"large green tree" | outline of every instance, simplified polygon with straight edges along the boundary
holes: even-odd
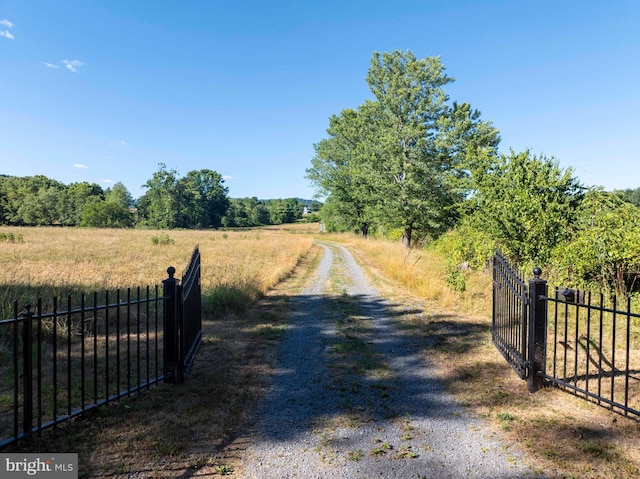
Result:
[[[222,218],[229,207],[228,190],[223,184],[224,180],[220,174],[209,169],[189,171],[186,176],[178,182],[178,187],[181,197],[181,219],[182,227],[197,228],[220,227]]]
[[[162,229],[169,229],[178,227],[180,223],[179,218],[181,208],[177,185],[178,185],[178,174],[174,169],[168,170],[165,164],[159,163],[159,168],[143,186],[147,190],[138,202],[138,212],[142,223],[147,226]]]
[[[377,104],[368,101],[357,110],[349,109],[343,110],[340,115],[332,115],[327,132],[329,136],[314,145],[315,154],[311,161],[312,167],[307,170],[307,177],[317,186],[320,195],[330,195],[331,200],[323,213],[325,223],[341,224],[342,228],[358,230],[365,238],[375,218],[377,199],[375,194],[371,159],[373,158],[376,138],[376,116]]]
[[[157,228],[200,228],[219,227],[229,204],[227,188],[222,185],[224,181],[219,173],[206,169],[188,172],[185,178],[180,178],[176,171],[167,169],[166,165],[161,163],[158,170],[153,174],[152,178],[143,185],[147,190],[138,202],[139,217],[145,225]]]
[[[124,184],[120,182],[116,182],[111,188],[106,189],[104,193],[105,201],[109,202],[114,203],[126,209],[130,209],[134,205],[134,201],[132,196]]]
[[[332,117],[328,131],[329,137],[316,145],[315,155],[307,175],[322,192],[331,196],[332,211],[351,214],[353,224],[364,233],[371,221],[389,228],[401,228],[404,246],[410,246],[415,232],[436,237],[455,221],[454,205],[464,197],[460,179],[467,176],[477,152],[495,151],[499,142],[498,132],[491,124],[480,121],[480,114],[467,104],[450,103],[444,87],[454,80],[445,74],[445,68],[438,57],[417,58],[410,52],[393,51],[389,53],[374,53],[367,77],[368,86],[375,98],[355,110],[346,110],[338,117]]]
[[[395,51],[390,53],[374,53],[367,77],[368,85],[380,106],[378,150],[379,154],[375,156],[375,171],[382,173],[376,176],[375,190],[380,197],[380,204],[386,220],[403,229],[403,245],[410,246],[414,230],[435,236],[452,225],[452,205],[461,199],[459,193],[452,186],[451,179],[459,175],[460,169],[467,166],[475,151],[480,148],[496,149],[499,142],[498,131],[488,123],[481,122],[479,113],[466,104],[450,106],[444,87],[455,80],[446,75],[444,66],[438,57],[417,58],[410,52]]]
[[[64,217],[64,224],[73,225],[81,225],[83,212],[86,206],[94,203],[104,201],[104,191],[98,184],[86,182],[71,183],[66,189],[66,195],[63,215]]]

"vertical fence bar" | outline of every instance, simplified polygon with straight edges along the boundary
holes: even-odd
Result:
[[[575,334],[574,367],[574,386],[577,387],[578,385],[578,372],[579,350],[579,332],[580,316],[580,312],[578,303],[577,298],[579,297],[579,293],[580,292],[576,291],[575,316]]]
[[[115,306],[116,310],[116,359],[115,357],[116,365],[116,390],[115,392],[117,399],[120,399],[121,385],[121,346],[120,342],[121,338],[120,305],[120,289],[116,289],[116,302]]]
[[[558,288],[554,288],[554,336],[553,345],[554,343],[553,350],[553,377],[557,377],[557,355],[558,333]]]
[[[98,363],[97,332],[98,314],[97,295],[97,291],[94,291],[93,296],[93,364],[93,371],[94,375],[93,384],[94,396],[93,394],[94,405],[97,405],[98,401]]]
[[[543,375],[546,374],[546,346],[547,324],[547,303],[546,299],[547,291],[547,281],[540,278],[542,271],[540,268],[534,268],[534,278],[529,281],[529,297],[530,301],[529,318],[529,333],[528,356],[529,365],[528,386],[530,392],[537,392],[543,385]]]
[[[588,394],[590,392],[589,388],[590,372],[590,362],[591,332],[591,292],[589,291],[587,295],[587,322],[586,345],[586,356],[585,389]]]
[[[80,356],[81,362],[81,407],[83,411],[85,408],[85,381],[86,383],[85,370],[86,365],[85,362],[85,295],[83,292],[81,295],[81,314],[80,321],[79,330],[81,345],[81,352]]]
[[[177,284],[178,280],[174,277],[176,271],[174,267],[169,267],[167,270],[169,277],[163,281],[164,289],[164,360],[165,382],[177,384],[179,376],[178,371],[179,366],[178,331],[177,304]]]
[[[109,335],[110,331],[109,324],[110,309],[109,302],[109,293],[108,289],[105,293],[105,319],[104,317],[105,325],[105,398],[108,403],[110,396],[109,392],[110,390],[110,353],[109,342],[110,340]]]
[[[155,287],[154,319],[155,335],[155,342],[154,346],[155,350],[155,354],[154,358],[155,364],[155,376],[157,377],[159,369],[159,342],[158,338],[159,330],[158,326],[159,310],[158,301],[159,293],[159,289],[157,284]]]
[[[530,326],[527,314],[527,305],[526,301],[521,301],[520,316],[521,321],[520,325],[521,327],[516,329],[519,331],[521,344],[520,349],[523,355],[523,359],[525,362],[528,360],[527,355],[530,359],[530,354],[527,345],[527,341],[529,340],[527,327]],[[526,297],[527,293],[524,286],[519,286],[518,291],[523,298]],[[530,374],[533,372],[529,369],[528,374]],[[520,284],[525,285],[524,281]],[[531,302],[531,296],[530,299]]]
[[[611,389],[610,400],[614,401],[615,386],[616,366],[615,367],[616,361],[616,346],[617,324],[617,298],[615,295],[613,298],[613,308],[612,338],[612,348],[611,371]],[[611,409],[613,410],[613,405],[611,405]]]
[[[630,345],[631,331],[631,297],[627,297],[627,306],[626,313],[627,311],[626,334],[626,350],[625,373],[625,389],[624,402],[625,410],[624,412],[625,416],[628,416],[628,410],[629,390],[630,368],[630,351],[631,343]]]
[[[564,338],[563,361],[563,379],[566,380],[567,376],[567,354],[569,346],[568,339],[568,318],[569,314],[568,309],[568,305],[565,301],[564,306],[564,332],[563,330]]]
[[[42,300],[40,297],[37,301],[37,315],[38,319],[37,326],[37,333],[38,337],[37,348],[37,373],[38,377],[37,382],[37,391],[38,413],[37,426],[39,436],[42,425],[43,412],[42,411],[42,374],[43,376],[42,367],[42,345],[43,341],[42,332]]]
[[[13,323],[13,388],[13,410],[14,412],[13,437],[17,438],[19,434],[19,380],[20,376],[19,369],[19,362],[18,341],[19,335],[18,320],[19,316],[18,309],[18,302],[14,300],[13,307],[13,319],[15,320]]]
[[[20,314],[22,322],[23,357],[23,431],[25,435],[30,434],[33,428],[33,335],[32,321],[33,315],[30,304],[27,304],[24,311]]]
[[[52,347],[53,356],[52,361],[53,389],[53,421],[56,421],[58,414],[58,396],[57,365],[58,348],[57,339],[58,313],[57,297],[53,297],[53,313],[52,320],[53,322],[52,326],[53,330]]]
[[[599,312],[599,339],[598,346],[600,351],[598,363],[598,398],[601,397],[602,389],[602,372],[603,350],[603,329],[604,313],[603,308],[604,304],[603,299],[603,295],[604,294],[600,293]],[[598,399],[598,404],[601,404],[600,400]]]
[[[72,343],[72,306],[71,295],[68,295],[67,300],[67,415],[70,417],[72,413],[72,357],[71,351]]]
[[[177,346],[176,363],[177,383],[184,383],[184,369],[185,347],[185,330],[184,323],[185,309],[183,299],[184,285],[178,283],[176,286],[176,303],[177,307],[176,320]]]
[[[127,304],[126,308],[127,328],[127,390],[127,396],[130,396],[131,392],[131,374],[132,362],[131,339],[132,332],[131,329],[131,288],[127,288]]]
[[[150,374],[150,360],[151,356],[150,349],[150,320],[149,316],[150,312],[150,290],[149,286],[146,286],[146,300],[145,307],[146,329],[146,357],[147,355],[146,364],[146,379],[147,389],[149,388]],[[157,335],[156,340],[157,342]]]
[[[141,372],[140,363],[141,359],[140,338],[140,287],[138,287],[136,291],[137,292],[136,299],[137,297],[136,306],[136,355],[137,381],[137,385],[139,389],[141,382]],[[146,333],[148,337],[148,329]]]

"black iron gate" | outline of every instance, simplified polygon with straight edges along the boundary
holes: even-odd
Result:
[[[540,278],[541,272],[539,268],[534,268],[534,278],[525,282],[522,274],[514,270],[501,254],[495,254],[493,260],[493,293],[492,338],[497,348],[522,379],[527,379],[530,392],[538,390],[542,386],[546,365],[546,340],[547,314],[545,298],[547,289],[546,281]]]
[[[534,278],[525,282],[521,275],[512,269],[502,255],[496,254],[493,260],[493,310],[492,331],[493,341],[497,348],[522,379],[527,379],[531,393],[537,391],[545,382],[626,415],[640,416],[640,315],[634,307],[631,298],[627,298],[624,305],[620,305],[614,296],[606,297],[568,288],[553,288],[553,295],[548,295],[546,281],[540,279],[541,269],[534,268]]]
[[[165,310],[164,362],[165,368],[165,382],[178,384],[183,382],[192,364],[200,345],[201,335],[201,286],[200,282],[201,266],[199,247],[197,245],[193,252],[188,266],[182,277],[182,282],[175,278],[175,268],[171,267],[166,270],[169,276],[164,282]]]
[[[527,286],[520,273],[513,270],[501,255],[497,254],[493,257],[493,296],[492,337],[493,343],[520,377],[522,379],[526,379],[528,375],[527,346],[528,309],[529,304]]]

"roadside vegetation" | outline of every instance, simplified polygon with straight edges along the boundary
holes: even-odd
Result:
[[[374,97],[355,109],[347,108],[330,118],[326,137],[318,141],[307,177],[327,199],[319,214],[328,232],[358,232],[364,237],[371,236],[402,241],[403,245],[434,248],[447,258],[448,283],[456,290],[467,287],[459,268],[482,270],[496,250],[500,250],[512,263],[526,271],[541,267],[545,276],[559,281],[566,286],[600,290],[607,294],[629,295],[640,292],[640,220],[639,189],[609,192],[582,184],[571,167],[563,168],[555,158],[526,151],[501,151],[499,130],[468,104],[450,98],[446,89],[455,79],[447,74],[439,57],[416,58],[411,52],[393,51],[373,54],[365,83]]]
[[[496,433],[510,443],[520,444],[532,457],[537,471],[549,478],[632,478],[640,475],[640,452],[636,446],[640,436],[640,423],[554,388],[546,388],[534,394],[529,393],[525,381],[521,381],[494,346],[491,339],[491,274],[489,269],[465,272],[467,287],[463,292],[450,288],[446,258],[431,251],[407,250],[396,241],[364,240],[353,235],[326,235],[332,240],[347,245],[381,291],[395,303],[414,306],[415,313],[404,317],[398,324],[422,342],[424,354],[449,392],[472,412],[493,424]]]
[[[121,183],[106,190],[89,183],[64,185],[42,176],[23,178],[0,176],[0,255],[4,263],[0,286],[0,317],[8,317],[11,301],[25,302],[83,291],[158,284],[166,277],[167,266],[184,267],[195,245],[200,243],[203,265],[202,285],[207,318],[202,348],[191,380],[182,389],[160,386],[157,391],[96,413],[90,420],[71,423],[29,446],[40,449],[79,450],[88,475],[115,474],[119,471],[167,469],[167,476],[194,467],[224,474],[239,466],[243,426],[255,401],[264,392],[271,359],[286,325],[287,301],[313,265],[319,251],[311,245],[319,227],[313,224],[293,224],[303,218],[323,220],[323,239],[347,244],[384,292],[402,304],[415,303],[417,312],[400,324],[423,342],[424,353],[455,398],[495,425],[496,431],[529,450],[543,473],[558,478],[631,478],[640,475],[640,424],[551,388],[531,395],[490,342],[491,281],[488,263],[498,249],[528,277],[534,267],[542,267],[544,277],[555,283],[628,299],[637,310],[640,292],[640,189],[609,192],[581,184],[571,168],[562,168],[556,159],[527,151],[499,151],[499,131],[468,103],[452,102],[445,89],[453,80],[438,57],[417,58],[410,52],[374,53],[366,81],[374,99],[330,117],[326,138],[317,142],[308,177],[326,199],[324,205],[296,200],[230,199],[221,175],[211,170],[188,172],[184,178],[162,164],[146,185],[146,193],[135,201]],[[85,226],[102,228],[33,228],[26,225]],[[248,228],[271,223],[279,227]]]
[[[54,450],[80,453],[81,477],[124,475],[130,470],[160,477],[174,477],[189,471],[241,477],[242,453],[248,440],[246,434],[256,402],[265,392],[279,341],[287,326],[288,297],[294,296],[319,260],[319,248],[311,247],[318,226],[302,224],[239,231],[211,232],[17,228],[12,231],[23,236],[22,243],[0,243],[3,256],[16,260],[1,289],[6,292],[12,283],[30,276],[34,292],[96,286],[111,287],[163,279],[167,265],[186,265],[193,246],[199,242],[203,256],[203,293],[205,297],[204,340],[193,370],[184,386],[162,385],[133,398],[96,411],[19,445],[14,450]],[[397,319],[423,346],[424,355],[453,396],[470,410],[492,423],[497,435],[520,445],[531,454],[539,471],[553,478],[633,478],[640,472],[640,457],[636,446],[640,435],[639,423],[552,388],[532,395],[490,342],[491,279],[488,270],[465,271],[465,290],[451,288],[446,258],[433,251],[403,248],[400,242],[360,238],[352,234],[321,234],[322,241],[335,241],[348,246],[385,295],[415,312]],[[362,361],[367,352],[347,343],[334,354],[346,361]],[[166,233],[175,243],[154,244],[151,238]]]

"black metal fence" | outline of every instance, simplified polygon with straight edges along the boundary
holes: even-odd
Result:
[[[604,295],[555,287],[551,296],[541,299],[549,304],[549,329],[547,335],[547,347],[549,352],[543,379],[549,383],[626,415],[640,416],[640,314],[634,312],[631,298],[620,302],[615,297],[609,298]]]
[[[493,318],[492,334],[495,345],[523,379],[528,379],[530,392],[534,392],[544,385],[553,385],[627,416],[640,417],[640,313],[635,311],[631,299],[625,300],[621,306],[616,298],[566,288],[554,288],[551,297],[545,280],[540,279],[541,272],[537,267],[527,285],[500,255],[494,255]]]
[[[181,285],[172,275],[165,281],[163,295],[158,286],[83,294],[76,298],[69,296],[62,302],[53,297],[51,311],[43,311],[43,299],[38,299],[35,308],[28,304],[21,313],[17,302],[13,303],[13,318],[0,321],[0,448],[95,408],[134,394],[163,380],[174,383],[184,381],[185,372],[195,356],[200,339],[201,306],[199,281],[200,258],[197,246]],[[189,339],[189,359],[186,363],[179,350],[167,352],[166,344],[176,342],[177,338]],[[179,381],[168,377],[167,362],[183,363]],[[166,327],[177,316],[182,329],[177,330]],[[185,283],[191,284],[188,295],[184,294]]]
[[[528,293],[527,284],[520,273],[513,270],[501,255],[495,254],[493,260],[493,296],[492,337],[493,343],[520,377],[522,379],[526,379],[528,374],[527,359]]]
[[[198,245],[192,255],[188,266],[183,275],[181,284],[174,278],[175,268],[168,268],[169,278],[163,281],[165,294],[165,318],[166,330],[164,347],[165,355],[165,381],[176,384],[184,382],[186,376],[194,360],[201,341],[201,286],[200,282],[201,266],[201,259]]]

